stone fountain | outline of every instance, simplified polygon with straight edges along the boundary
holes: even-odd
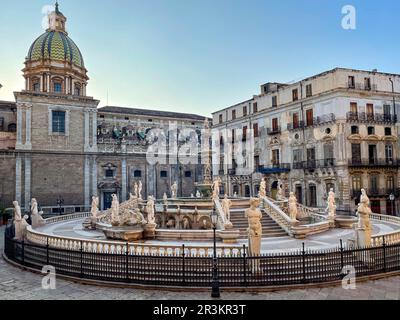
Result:
[[[86,220],[83,225],[88,229],[93,229],[102,230],[108,239],[130,241],[136,241],[144,239],[148,234],[150,239],[152,235],[154,235],[156,226],[153,219],[154,213],[149,209],[154,202],[153,198],[149,196],[149,202],[147,208],[149,221],[145,220],[143,213],[144,209],[143,202],[137,195],[131,195],[129,200],[120,204],[117,195],[114,194],[111,208],[109,210],[99,213],[97,209],[98,201],[96,201],[96,197],[93,198],[92,207],[92,216]]]

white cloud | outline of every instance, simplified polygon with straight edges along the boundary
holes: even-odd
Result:
[[[42,28],[45,30],[47,30],[49,26],[48,19],[48,14],[54,11],[55,9],[54,5],[46,5],[44,6],[43,6],[41,11],[44,16],[43,15],[42,22]]]

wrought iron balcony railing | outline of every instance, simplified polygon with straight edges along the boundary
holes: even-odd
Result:
[[[377,91],[377,85],[375,84],[366,84],[360,83],[348,82],[348,89],[360,90],[373,91]]]
[[[325,124],[325,123],[334,122],[336,119],[335,114],[331,113],[330,114],[326,114],[321,116],[313,117],[306,121],[301,121],[289,123],[287,126],[288,131],[298,130],[301,129],[309,127],[314,127]]]
[[[355,122],[386,123],[397,123],[397,115],[385,114],[366,113],[364,112],[348,112],[347,115],[347,121],[351,122]]]
[[[368,196],[373,197],[389,197],[392,193],[396,198],[400,196],[400,189],[398,188],[365,188],[365,190]],[[354,200],[355,199],[359,198],[361,195],[361,190],[356,189],[352,189],[351,192],[351,196]]]
[[[389,167],[398,167],[400,164],[400,160],[398,159],[384,159],[371,158],[367,159],[350,159],[348,165],[351,167]]]
[[[310,170],[318,168],[325,168],[334,167],[336,164],[336,160],[333,158],[326,158],[328,159],[313,160],[309,160],[301,162],[296,162],[292,164],[293,169],[305,169]]]
[[[273,135],[280,134],[281,132],[281,128],[279,125],[278,127],[272,128],[267,128],[267,134],[269,135]]]
[[[277,163],[270,165],[266,165],[260,166],[257,168],[257,172],[259,172],[265,174],[273,173],[286,172],[291,170],[291,165],[288,163]]]

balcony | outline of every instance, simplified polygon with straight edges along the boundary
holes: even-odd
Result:
[[[389,197],[391,193],[392,194],[396,197],[400,197],[400,189],[398,188],[368,188],[370,189],[365,189],[366,192],[369,197]],[[352,189],[354,190],[351,190],[351,197],[352,199],[356,199],[360,197],[361,195],[361,190],[356,189]]]
[[[348,165],[350,167],[399,167],[400,163],[399,159],[382,159],[371,158],[367,159],[350,159]]]
[[[288,123],[287,128],[288,131],[300,130],[306,127],[304,121],[299,121],[296,123]]]
[[[367,84],[359,83],[349,82],[347,86],[348,89],[358,90],[365,91],[377,91],[377,85],[375,84]]]
[[[328,123],[336,121],[335,114],[331,113],[320,116],[315,117],[306,122],[304,121],[299,121],[296,123],[288,123],[287,127],[288,131],[291,131],[298,130],[310,127],[314,127],[322,125]]]
[[[382,123],[393,124],[397,123],[397,117],[396,115],[386,114],[371,114],[363,112],[348,112],[347,115],[347,121],[350,122],[355,122],[376,123]]]
[[[257,172],[264,174],[271,174],[276,173],[289,172],[291,168],[291,165],[288,163],[276,163],[278,164],[273,164],[269,166],[259,166],[259,169],[258,167]]]
[[[310,160],[302,162],[299,162],[293,163],[293,169],[300,169],[313,170],[319,168],[326,168],[335,167],[336,163],[335,159],[331,158],[327,158],[327,159],[314,160]]]
[[[233,169],[228,169],[228,175],[232,176],[236,175],[236,168],[231,168]]]
[[[276,135],[281,133],[281,128],[279,125],[278,127],[272,128],[267,128],[267,134],[270,135]]]

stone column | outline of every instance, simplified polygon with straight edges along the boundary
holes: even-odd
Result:
[[[32,147],[31,142],[31,116],[32,106],[27,106],[26,109],[26,138],[25,147],[29,149],[33,148]]]
[[[95,110],[93,110],[92,115],[92,147],[95,152],[97,151],[97,111]]]
[[[147,176],[147,196],[152,195],[157,198],[156,185],[156,167],[157,166],[148,164],[146,168],[147,170],[146,174]]]
[[[17,136],[16,149],[21,148],[22,144],[22,112],[21,105],[17,105]]]
[[[30,155],[26,155],[24,161],[25,159],[24,167],[25,165],[25,181],[24,200],[24,204],[25,210],[29,210],[28,209],[30,205],[31,195],[31,160]]]
[[[47,76],[47,92],[50,92],[51,91],[50,86],[51,88],[50,75],[49,73]]]
[[[86,151],[90,148],[89,139],[89,135],[90,125],[89,121],[90,121],[89,117],[90,117],[88,110],[84,110],[84,150]]]
[[[121,189],[121,200],[122,202],[126,201],[127,195],[127,168],[126,159],[122,159],[121,162],[121,180],[122,184]]]
[[[84,170],[84,202],[85,206],[89,207],[90,203],[90,161],[89,156],[86,155],[85,157]]]
[[[97,184],[98,184],[97,179],[97,161],[96,156],[93,157],[92,168],[92,196],[96,196],[98,195]]]
[[[16,159],[16,170],[15,175],[16,173],[15,192],[15,197],[19,204],[21,204],[22,198],[21,194],[21,190],[22,176],[21,178],[22,170],[22,165],[21,158],[19,154],[17,154]]]

